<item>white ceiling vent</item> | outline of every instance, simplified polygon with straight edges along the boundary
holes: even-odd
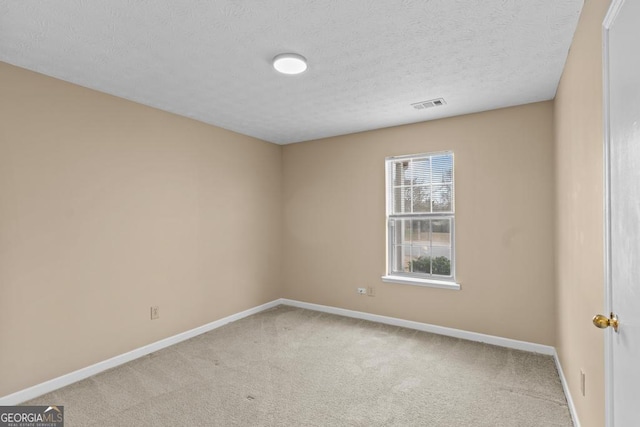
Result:
[[[435,107],[442,106],[446,104],[446,103],[443,98],[436,98],[438,99],[434,99],[411,104],[412,107],[419,110]]]

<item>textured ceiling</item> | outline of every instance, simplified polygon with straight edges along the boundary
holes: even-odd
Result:
[[[86,0],[0,0],[0,60],[77,84],[276,143],[289,143],[553,99],[584,1],[578,0],[133,0],[90,1]],[[277,53],[299,52],[308,59],[309,69],[299,76],[280,75],[272,69],[270,61]],[[410,104],[439,97],[445,98],[446,106],[416,110]]]

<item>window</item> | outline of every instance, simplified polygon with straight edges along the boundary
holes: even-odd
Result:
[[[455,284],[454,223],[454,161],[452,152],[443,152],[386,158],[387,239],[388,243],[387,257],[388,261],[387,276],[383,277],[384,281],[417,284],[459,289],[459,285]]]

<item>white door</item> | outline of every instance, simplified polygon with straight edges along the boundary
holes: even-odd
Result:
[[[619,326],[617,333],[612,327],[606,328],[606,369],[607,423],[609,427],[640,426],[640,0],[614,0],[604,22],[605,136],[608,160],[605,167],[608,186],[606,247],[607,259],[607,310],[617,315]]]

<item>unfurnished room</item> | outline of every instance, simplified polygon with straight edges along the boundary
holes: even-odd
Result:
[[[431,427],[504,426],[631,427],[639,425],[640,343],[640,167],[640,0],[307,0],[61,1],[0,0],[0,426],[422,426]]]

